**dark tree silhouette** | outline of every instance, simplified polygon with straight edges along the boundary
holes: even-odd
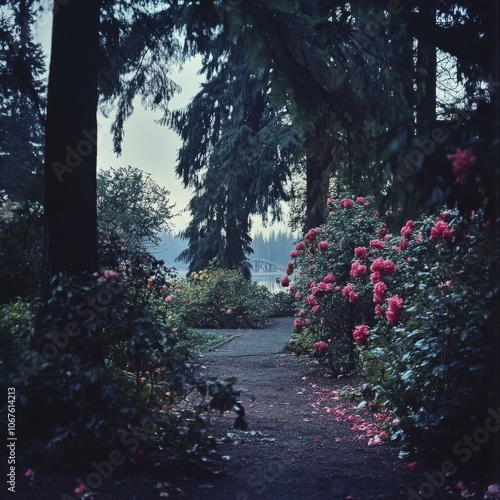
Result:
[[[48,94],[45,153],[44,198],[45,219],[44,226],[43,289],[47,294],[50,277],[59,271],[74,275],[97,270],[96,180],[97,138],[97,121],[96,116],[98,97],[97,87],[99,51],[99,0],[73,0],[63,5],[56,4],[54,11]]]

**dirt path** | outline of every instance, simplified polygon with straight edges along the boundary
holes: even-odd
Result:
[[[224,377],[236,375],[239,387],[243,388],[242,401],[247,411],[248,432],[242,433],[234,432],[228,443],[222,444],[219,450],[227,459],[224,476],[220,480],[187,486],[184,490],[188,498],[234,500],[264,499],[317,500],[353,498],[359,500],[411,498],[411,489],[418,491],[419,486],[429,481],[421,472],[408,470],[405,461],[399,459],[397,449],[389,445],[368,447],[367,440],[358,440],[358,434],[352,432],[350,424],[343,418],[337,421],[324,409],[323,405],[335,406],[340,401],[327,398],[319,405],[314,403],[346,383],[320,377],[294,355],[282,353],[293,326],[291,319],[277,319],[268,329],[239,331],[237,338],[202,357],[203,373]],[[211,424],[219,437],[231,429],[233,414],[222,417],[214,417]],[[453,498],[448,490],[435,488],[431,483],[432,495],[425,498]]]
[[[203,355],[197,365],[198,372],[223,377],[237,376],[242,393],[241,399],[246,411],[247,431],[233,430],[234,414],[212,415],[209,430],[221,443],[217,450],[224,458],[216,467],[221,474],[201,476],[197,473],[172,469],[159,453],[146,455],[136,467],[120,466],[95,490],[94,500],[144,500],[165,497],[198,500],[321,500],[348,499],[361,500],[388,499],[461,498],[443,485],[434,486],[428,477],[436,468],[420,465],[417,470],[408,470],[406,461],[398,459],[398,450],[390,445],[368,447],[366,439],[358,439],[359,433],[351,431],[352,424],[345,420],[355,406],[336,397],[336,392],[346,384],[320,375],[292,354],[282,352],[292,330],[292,319],[276,319],[271,327],[261,330],[236,330],[232,340]],[[20,473],[16,494],[0,494],[1,498],[44,500],[75,499],[76,477],[86,478],[85,473],[69,475],[39,472],[32,486]],[[424,485],[423,496],[411,495]],[[446,482],[456,484],[459,478],[450,477]],[[343,413],[340,417],[333,412],[340,406]]]

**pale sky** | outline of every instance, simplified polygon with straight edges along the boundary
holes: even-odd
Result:
[[[177,233],[186,227],[189,221],[189,214],[184,211],[191,197],[191,192],[185,188],[175,174],[175,169],[178,150],[181,145],[180,139],[176,133],[166,127],[156,124],[155,119],[160,118],[160,114],[144,110],[138,100],[133,115],[125,122],[124,131],[124,138],[121,156],[117,157],[113,152],[110,130],[110,120],[106,120],[101,114],[98,118],[99,123],[98,138],[98,169],[113,167],[128,166],[136,167],[151,174],[153,179],[161,186],[165,187],[170,193],[169,204],[175,204],[174,212],[175,216],[172,222],[174,232]],[[182,88],[181,93],[175,96],[170,103],[170,109],[177,109],[186,106],[190,100],[198,92],[203,77],[197,74],[200,67],[200,59],[192,59],[184,64],[183,68],[172,72],[171,78]],[[45,11],[40,13],[36,36],[48,55],[50,48],[51,12]],[[277,230],[282,229],[286,230],[285,224],[264,228],[259,217],[254,219],[252,233],[262,231],[267,234],[273,229]]]

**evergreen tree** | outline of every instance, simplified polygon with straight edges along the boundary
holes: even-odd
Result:
[[[269,92],[270,71],[264,67],[255,72],[245,64],[244,56],[235,45],[226,54],[228,61],[222,64],[184,112],[175,115],[174,125],[179,130],[184,143],[180,151],[177,172],[183,179],[185,184],[195,188],[195,194],[189,206],[192,217],[190,224],[182,236],[189,240],[189,248],[178,257],[189,263],[190,272],[206,267],[214,258],[221,267],[242,269],[247,278],[250,272],[246,256],[253,252],[250,245],[251,215],[258,214],[266,219],[270,210],[271,219],[278,219],[281,213],[279,202],[288,198],[284,185],[290,176],[290,165],[298,145],[296,130],[289,122],[284,109],[278,109],[272,104]]]
[[[22,201],[33,199],[40,200],[40,194],[34,181],[35,175],[41,173],[43,158],[43,141],[45,106],[45,86],[44,77],[45,67],[41,47],[33,41],[32,27],[34,20],[34,7],[26,0],[7,2],[0,15],[0,190],[4,190],[11,200]]]

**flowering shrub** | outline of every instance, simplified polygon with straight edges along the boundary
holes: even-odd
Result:
[[[207,269],[194,273],[186,280],[178,280],[170,286],[166,299],[170,304],[170,314],[178,316],[187,326],[194,327],[219,328],[251,328],[262,327],[266,325],[273,311],[273,303],[271,295],[267,288],[245,279],[238,270],[226,270],[212,266]]]
[[[376,252],[376,248],[370,249],[370,243],[373,238],[373,234],[378,232],[383,236],[386,228],[377,212],[373,210],[371,201],[360,197],[355,199],[345,198],[339,201],[328,200],[329,214],[326,223],[322,227],[309,230],[290,255],[293,260],[289,266],[296,270],[297,279],[288,286],[296,298],[297,310],[291,346],[298,353],[314,353],[323,362],[328,364],[338,374],[351,372],[359,366],[358,350],[353,342],[352,333],[356,325],[365,324],[371,325],[374,321],[371,299],[367,292],[370,285],[359,279],[368,275],[366,260],[369,252]],[[319,350],[312,346],[318,342],[324,342],[327,347]],[[380,272],[391,274],[393,270],[386,263],[387,270],[383,267]],[[372,246],[382,245],[372,242]]]
[[[105,255],[115,266],[105,268],[91,276],[82,276],[76,279],[60,275],[52,277],[50,298],[40,309],[36,326],[37,335],[32,339],[32,322],[23,303],[2,307],[10,316],[0,323],[0,331],[7,342],[0,346],[6,356],[0,364],[0,384],[6,387],[16,387],[16,427],[24,439],[22,459],[31,463],[42,461],[47,465],[62,467],[77,463],[85,465],[108,456],[111,451],[119,449],[127,458],[138,449],[129,444],[135,440],[167,448],[172,457],[195,458],[210,453],[213,443],[206,433],[204,416],[210,409],[229,410],[236,406],[238,392],[233,388],[234,380],[205,379],[194,375],[190,370],[188,346],[183,347],[179,339],[186,340],[186,330],[177,317],[167,315],[169,305],[175,303],[174,294],[168,289],[173,279],[161,263],[146,253],[128,255],[125,247],[112,251],[112,238]],[[3,333],[15,320],[23,335],[16,342]],[[0,424],[6,425],[6,407],[0,407]],[[190,393],[190,402],[196,390],[199,399],[188,403],[185,396]],[[149,422],[146,431],[142,426],[145,421]]]
[[[451,450],[458,438],[482,425],[487,410],[495,399],[494,387],[498,325],[498,243],[492,233],[486,230],[479,214],[467,219],[454,212],[445,211],[436,217],[425,217],[414,223],[416,237],[410,235],[405,246],[395,237],[388,240],[387,255],[400,263],[392,284],[383,292],[390,296],[382,304],[378,323],[370,331],[370,344],[362,350],[366,373],[371,382],[380,402],[390,407],[400,419],[397,435],[413,447],[434,453],[440,450]]]
[[[322,227],[309,231],[293,252],[297,281],[290,284],[298,303],[292,342],[296,349],[327,361],[338,374],[352,370],[356,362],[361,363],[379,407],[385,408],[398,419],[394,434],[412,449],[448,453],[462,436],[469,435],[484,423],[488,408],[495,407],[496,395],[498,335],[498,242],[493,222],[485,222],[480,212],[466,217],[455,211],[442,211],[439,215],[410,220],[392,234],[379,217],[360,203],[347,198],[337,202],[330,202],[330,206],[339,206]],[[488,456],[488,450],[495,446],[493,439],[473,456]],[[328,249],[320,251],[318,241],[328,241]]]

